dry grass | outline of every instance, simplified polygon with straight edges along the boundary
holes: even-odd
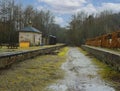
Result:
[[[86,55],[89,53],[87,52],[81,48],[78,48],[80,52]]]
[[[42,56],[32,59],[28,60],[12,65],[13,66],[9,69],[0,71],[1,75],[0,76],[0,91],[45,91],[44,89],[45,87],[59,79],[63,78],[64,74],[64,72],[60,69],[60,65],[61,66],[64,61],[65,63],[65,55],[68,49],[69,48],[63,48],[58,55],[50,55]]]
[[[21,51],[30,50],[34,50],[38,49],[51,47],[55,46],[57,45],[46,45],[44,46],[35,46],[26,48],[22,48],[18,47],[17,49],[9,49],[5,46],[4,45],[1,49],[0,47],[0,53],[6,52],[10,52]],[[59,45],[63,45],[61,44],[56,44]]]

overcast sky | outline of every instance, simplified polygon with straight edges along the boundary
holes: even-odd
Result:
[[[39,10],[43,9],[44,10],[50,10],[55,16],[55,21],[56,23],[61,25],[62,26],[66,26],[70,20],[70,17],[71,15],[81,11],[83,11],[89,14],[98,13],[105,10],[112,10],[114,12],[120,12],[120,0],[19,0],[22,4],[26,6],[27,5],[34,5],[32,6]]]

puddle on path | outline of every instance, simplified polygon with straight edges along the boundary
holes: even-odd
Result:
[[[65,71],[65,75],[64,79],[60,80],[56,83],[51,85],[50,87],[49,85],[49,90],[56,91],[115,91],[114,88],[110,87],[109,84],[105,83],[100,77],[97,73],[97,69],[98,70],[100,69],[96,67],[91,61],[91,59],[85,56],[83,55],[85,54],[80,53],[80,52],[77,48],[73,48],[71,47],[67,55],[67,61],[63,64],[61,68]]]

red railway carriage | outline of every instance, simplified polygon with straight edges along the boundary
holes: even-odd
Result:
[[[101,41],[102,37],[100,36],[98,37],[96,37],[96,44],[94,44],[98,47],[102,46],[101,45]]]
[[[116,31],[116,32],[111,33],[100,36],[92,39],[88,39],[86,42],[86,45],[96,46],[99,47],[99,46],[109,48],[120,48],[120,31]]]
[[[107,40],[106,39],[106,35],[102,35],[101,42],[101,47],[106,47]]]
[[[111,47],[112,35],[113,34],[107,34],[103,36],[103,41],[102,39],[103,44],[102,47],[110,48]]]
[[[120,48],[120,31],[116,31],[118,32],[113,32],[112,35],[112,43],[111,47],[114,48]]]
[[[101,44],[101,40],[98,39],[100,38],[92,38],[94,39],[89,39],[86,41],[86,45],[96,46],[100,46]]]
[[[87,39],[86,43],[84,44],[88,45],[92,45],[90,46],[94,45],[91,43],[93,43],[93,39]]]
[[[117,35],[118,39],[117,37],[117,43],[118,41],[117,47],[120,48],[120,31],[118,31]]]

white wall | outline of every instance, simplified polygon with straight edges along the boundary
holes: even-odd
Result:
[[[42,34],[30,32],[19,32],[19,42],[24,41],[29,41],[31,45],[40,45],[42,41]]]

